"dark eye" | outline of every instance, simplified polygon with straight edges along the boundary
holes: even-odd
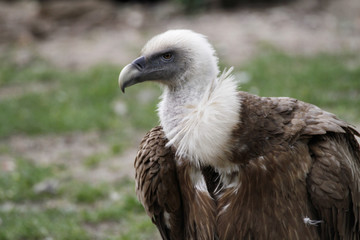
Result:
[[[161,57],[162,59],[166,61],[170,61],[173,57],[173,54],[171,53],[164,53]]]

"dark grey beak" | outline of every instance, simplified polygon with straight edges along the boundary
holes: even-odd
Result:
[[[125,88],[141,82],[143,81],[141,77],[143,71],[145,67],[145,57],[141,56],[133,61],[133,62],[125,66],[120,73],[119,76],[118,82],[122,92],[125,92]]]

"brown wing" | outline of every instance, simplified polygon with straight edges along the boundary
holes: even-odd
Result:
[[[308,175],[307,182],[308,193],[316,211],[319,219],[314,220],[322,220],[320,231],[321,239],[343,239],[360,240],[360,150],[359,145],[355,138],[359,133],[349,125],[332,114],[322,110],[316,106],[298,101],[299,110],[294,115],[295,123],[299,123],[301,118],[305,124],[301,129],[299,137],[309,138],[309,148],[313,161],[312,167]]]
[[[310,142],[310,149],[313,156],[313,165],[307,181],[309,194],[319,217],[323,222],[321,225],[321,239],[360,239],[360,155],[359,146],[352,133],[354,131],[349,128],[345,133],[328,133],[324,135],[316,137]]]
[[[312,105],[303,103],[302,107],[305,113],[304,117],[306,125],[302,130],[302,136],[311,136],[309,143],[309,149],[313,160],[313,164],[307,179],[308,192],[320,220],[322,220],[320,231],[321,239],[360,239],[360,150],[359,145],[355,138],[355,135],[359,136],[358,132],[344,122],[338,119],[332,114],[324,111]]]
[[[176,171],[176,167],[174,159],[174,152],[169,148],[165,147],[167,141],[164,135],[161,127],[156,127],[146,134],[141,143],[139,150],[135,160],[135,168],[136,190],[138,198],[143,205],[147,213],[159,230],[163,239],[182,239],[183,224],[181,196]]]
[[[290,143],[297,141],[307,142],[309,147],[312,160],[312,165],[307,180],[307,188],[310,200],[317,215],[317,220],[322,220],[319,232],[321,239],[360,239],[360,152],[359,145],[355,138],[359,133],[343,121],[339,120],[336,116],[313,105],[289,98],[259,98],[242,93],[244,100],[250,102],[243,105],[243,115],[248,116],[245,122],[251,122],[250,126],[260,126],[259,130],[251,129],[248,124],[241,132],[239,138],[248,145],[250,149],[257,149],[251,145],[257,146],[260,141],[262,148],[250,154],[262,155],[272,146],[277,145],[276,141],[286,141]],[[270,136],[269,139],[263,136]],[[255,139],[253,142],[248,139]]]

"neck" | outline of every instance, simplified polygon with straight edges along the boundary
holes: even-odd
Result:
[[[176,154],[181,157],[188,160],[198,167],[209,165],[216,167],[219,169],[226,167],[227,160],[225,160],[232,149],[229,143],[233,131],[236,127],[239,121],[240,103],[236,88],[237,86],[229,71],[224,73],[218,78],[208,82],[204,85],[197,83],[193,85],[184,85],[178,89],[165,89],[159,107],[159,117],[165,134],[169,141],[168,146],[173,145],[176,149]],[[230,169],[225,169],[225,171],[233,171]]]
[[[165,132],[165,133],[169,133],[174,127],[178,126],[180,122],[183,118],[185,114],[189,111],[189,106],[195,106],[199,103],[203,96],[206,91],[206,85],[192,82],[187,83],[177,87],[171,88],[167,87],[165,88],[161,98],[163,98],[159,104],[158,112],[161,124]],[[209,80],[202,83],[207,82],[207,86],[211,81]]]

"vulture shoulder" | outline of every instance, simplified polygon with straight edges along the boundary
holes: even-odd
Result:
[[[322,239],[360,239],[360,147],[355,137],[360,135],[354,128],[334,115],[315,106],[292,98],[263,98],[240,92],[240,96],[243,100],[242,107],[242,115],[245,126],[239,129],[239,138],[244,140],[237,144],[247,143],[249,149],[254,151],[244,151],[245,155],[239,154],[240,159],[245,156],[246,161],[271,152],[276,145],[286,145],[289,149],[294,147],[298,143],[306,144],[309,152],[303,152],[304,156],[309,154],[312,160],[310,169],[306,177],[306,186],[309,198],[315,212],[315,216],[322,221],[319,225],[319,234]],[[293,160],[301,161],[301,156]],[[259,144],[263,147],[258,148]],[[251,141],[245,139],[253,139]]]
[[[135,169],[136,191],[138,198],[144,207],[147,213],[157,227],[163,239],[183,239],[182,234],[182,205],[178,180],[177,179],[176,166],[174,156],[174,152],[169,148],[165,147],[167,141],[161,127],[159,126],[154,128],[146,134],[141,143],[135,161]],[[169,226],[177,226],[174,230]]]

